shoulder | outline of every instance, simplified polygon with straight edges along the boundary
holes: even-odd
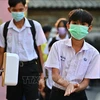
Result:
[[[67,39],[63,39],[63,40],[56,41],[53,45],[59,48],[60,48],[64,47],[66,42],[67,42]]]
[[[3,28],[6,22],[5,22],[1,24],[0,27],[1,28]]]
[[[26,22],[26,24],[30,24],[30,21],[33,21],[35,27],[37,28],[41,26],[41,25],[38,21],[31,19],[29,19],[25,18]]]
[[[41,25],[38,21],[34,20],[32,20],[35,26],[36,27],[42,26]]]
[[[86,42],[87,47],[89,48],[88,51],[95,55],[98,54],[99,54],[99,52],[95,47],[90,44]]]
[[[3,33],[4,26],[6,22],[5,22],[1,24],[0,27],[0,34],[4,34]]]

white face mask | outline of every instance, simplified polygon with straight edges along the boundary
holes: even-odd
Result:
[[[24,16],[24,12],[11,12],[13,19],[17,22],[23,19],[25,15]]]
[[[63,35],[67,33],[67,31],[65,27],[59,27],[58,30],[58,34]]]

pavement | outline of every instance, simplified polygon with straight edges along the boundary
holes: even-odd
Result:
[[[91,88],[86,90],[86,95],[87,93],[88,100],[100,100],[100,86],[92,86]]]
[[[91,88],[87,89],[86,92],[88,99],[89,100],[100,100],[100,85],[98,86],[91,86]],[[6,87],[7,86],[3,87],[0,85],[0,100],[6,100]],[[1,76],[0,78],[0,82],[1,84]]]
[[[1,76],[0,79],[0,100],[6,100],[6,86],[4,87],[1,86]]]

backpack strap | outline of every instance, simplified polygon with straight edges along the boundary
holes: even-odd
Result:
[[[40,58],[39,52],[36,44],[36,39],[35,38],[36,32],[35,28],[34,23],[32,20],[28,19],[29,22],[31,26],[30,30],[31,28],[31,30],[34,42],[34,47],[36,52],[38,56],[38,60],[39,66],[38,65],[39,68],[38,69],[41,74],[43,72],[41,63]]]
[[[38,50],[36,43],[35,37],[36,33],[35,26],[34,27],[34,22],[32,20],[28,20],[31,26],[30,30],[31,28],[31,30],[34,42],[34,47],[38,56],[39,68],[38,68],[40,73],[42,73],[43,72],[42,67],[40,60],[40,58]],[[8,28],[10,21],[9,21],[5,23],[3,31],[3,34],[5,42],[5,50],[4,50],[6,53],[7,45],[7,36]]]
[[[7,45],[7,36],[8,28],[10,21],[6,22],[3,29],[3,33],[5,44],[5,50],[4,50],[6,53]]]
[[[53,37],[50,43],[49,44],[49,48],[57,41],[59,41],[55,38],[57,37]]]

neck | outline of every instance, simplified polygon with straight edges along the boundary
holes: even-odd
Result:
[[[63,34],[65,35],[59,35],[60,38],[63,39],[65,38],[67,34]]]
[[[23,19],[17,22],[14,20],[14,24],[15,24],[17,28],[22,28],[23,24],[24,26],[25,19],[23,17]]]
[[[74,49],[76,53],[81,50],[82,46],[83,48],[84,39],[78,40],[77,40],[73,38],[72,39],[72,46]]]

